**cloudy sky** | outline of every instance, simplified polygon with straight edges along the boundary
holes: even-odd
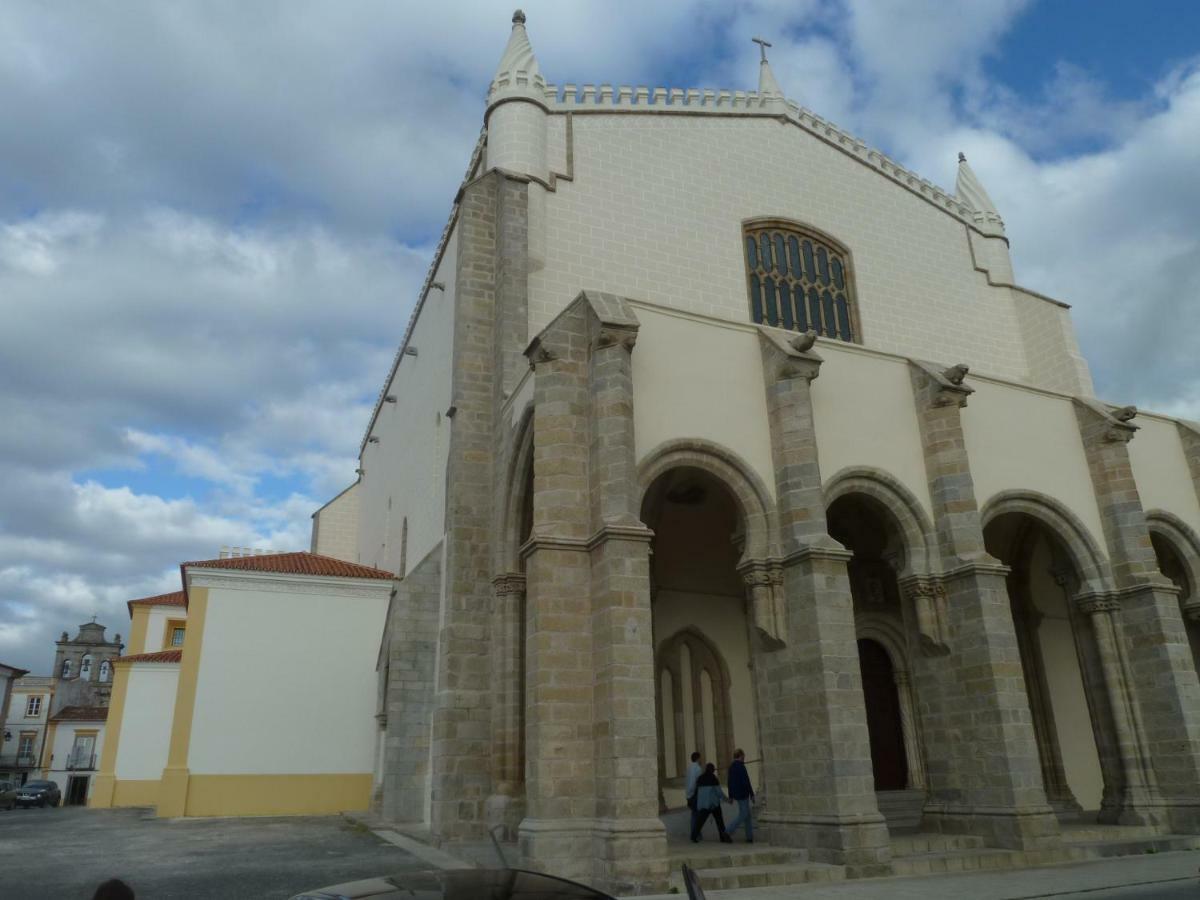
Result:
[[[508,36],[511,5],[482,2],[134,2],[0,0],[0,661],[46,672],[57,634],[96,614],[115,631],[128,632],[124,600],[179,588],[178,561],[215,556],[221,545],[306,549],[313,509],[353,479],[357,446],[480,127],[485,89]],[[787,94],[943,185],[953,187],[956,150],[964,149],[1007,222],[1019,282],[1069,302],[1101,396],[1200,419],[1200,12],[1192,2],[801,0],[647,2],[540,0],[526,4],[532,42],[548,80],[742,89],[757,84],[756,34],[773,40],[772,65]]]

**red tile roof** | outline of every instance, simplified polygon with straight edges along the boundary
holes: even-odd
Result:
[[[395,578],[395,574],[383,570],[348,562],[331,557],[304,552],[283,553],[234,557],[182,563],[181,570],[190,567],[286,574],[389,580]]]
[[[81,721],[103,721],[107,719],[108,707],[82,706],[68,706],[62,708],[59,712],[50,717],[52,721],[70,720]]]
[[[183,590],[170,593],[163,594],[127,601],[127,607],[131,615],[135,606],[186,606],[186,600]]]
[[[144,662],[151,663],[176,663],[181,661],[182,655],[182,649],[167,649],[158,651],[128,655],[116,658],[113,662],[120,663]]]

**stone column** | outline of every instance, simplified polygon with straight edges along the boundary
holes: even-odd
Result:
[[[887,828],[876,802],[847,563],[852,555],[828,536],[814,428],[809,384],[817,377],[822,359],[811,351],[812,334],[787,340],[775,330],[760,329],[778,507],[786,620],[777,638],[766,632],[755,613],[754,670],[757,683],[765,788],[771,807],[760,818],[773,843],[806,848],[815,861],[844,864],[853,875],[877,874],[889,871],[890,847]]]
[[[1127,673],[1123,689],[1130,697],[1139,740],[1148,747],[1157,785],[1173,831],[1200,832],[1200,689],[1178,600],[1178,590],[1160,574],[1126,446],[1136,432],[1134,407],[1115,410],[1089,399],[1075,398],[1075,410],[1099,510],[1120,606],[1118,634],[1113,637]]]
[[[944,831],[976,833],[995,845],[1023,849],[1053,846],[1060,842],[1058,822],[1045,798],[1038,752],[1006,584],[1007,568],[987,554],[962,428],[961,411],[972,389],[964,385],[965,365],[942,370],[918,361],[910,361],[910,370],[943,571],[939,585],[945,592],[945,602],[937,606],[941,641],[930,643],[912,660],[913,675],[923,710],[930,784],[923,825]]]
[[[504,840],[515,840],[520,822],[524,817],[523,757],[522,752],[524,717],[522,634],[524,629],[525,575],[518,573],[505,573],[493,579],[495,595],[492,623],[493,634],[492,675],[492,740],[493,794],[488,800],[487,819],[489,828],[502,827]]]
[[[452,421],[446,476],[445,586],[436,673],[433,721],[431,830],[439,840],[480,840],[486,833],[486,801],[491,792],[491,690],[490,629],[493,575],[491,546],[496,368],[494,362],[497,198],[501,176],[490,173],[464,187],[459,204],[452,395],[457,412]]]
[[[911,790],[925,790],[927,785],[923,754],[918,733],[909,673],[903,670],[894,670],[894,681],[898,694],[901,725],[906,757],[908,763],[907,788]]]
[[[519,829],[524,864],[585,882],[617,895],[663,891],[667,882],[666,831],[657,816],[657,754],[649,565],[650,532],[639,520],[633,434],[633,397],[630,358],[639,324],[620,297],[586,291],[549,325],[527,350],[536,370],[534,392],[534,521],[527,572],[527,817]]]
[[[1111,715],[1113,741],[1116,747],[1120,778],[1111,790],[1106,789],[1101,812],[1101,821],[1116,824],[1159,824],[1162,820],[1161,799],[1158,795],[1148,751],[1141,733],[1142,729],[1136,704],[1129,691],[1121,645],[1120,624],[1116,617],[1121,602],[1112,596],[1080,597],[1076,602],[1077,608],[1090,619],[1106,695]]]

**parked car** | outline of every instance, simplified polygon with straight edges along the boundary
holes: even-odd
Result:
[[[30,781],[18,788],[16,796],[16,806],[21,807],[35,806],[44,807],[48,806],[57,807],[61,801],[61,792],[56,783],[51,781]]]
[[[6,781],[0,782],[0,809],[13,809],[16,804],[17,789],[13,783]]]

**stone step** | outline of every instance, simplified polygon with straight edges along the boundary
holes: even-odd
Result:
[[[925,853],[908,856],[894,857],[892,861],[894,875],[922,875],[959,872],[1008,869],[1027,864],[1022,853],[1000,849],[984,848],[974,848]]]
[[[1091,825],[1064,825],[1061,830],[1063,840],[1074,843],[1085,841],[1105,841],[1119,839],[1130,839],[1153,838],[1161,835],[1161,831],[1158,827],[1150,825],[1132,825],[1130,826],[1089,824]]]
[[[1096,859],[1180,851],[1200,850],[1200,836],[1167,834],[1141,838],[1121,838],[1104,840],[1064,841],[1064,846],[1080,859]]]
[[[973,835],[932,833],[919,833],[915,834],[893,836],[890,842],[893,857],[904,857],[934,852],[943,852],[981,848],[984,846],[983,838]]]
[[[711,868],[695,870],[701,886],[705,892],[773,886],[783,886],[810,883],[826,883],[846,880],[844,866],[816,863],[741,866],[732,868]],[[682,888],[682,875],[676,867],[671,876],[671,885]]]
[[[806,850],[773,847],[765,845],[743,843],[713,847],[671,847],[669,856],[672,869],[677,870],[683,863],[696,870],[708,870],[750,866],[781,865],[793,865],[806,863],[809,857]]]

